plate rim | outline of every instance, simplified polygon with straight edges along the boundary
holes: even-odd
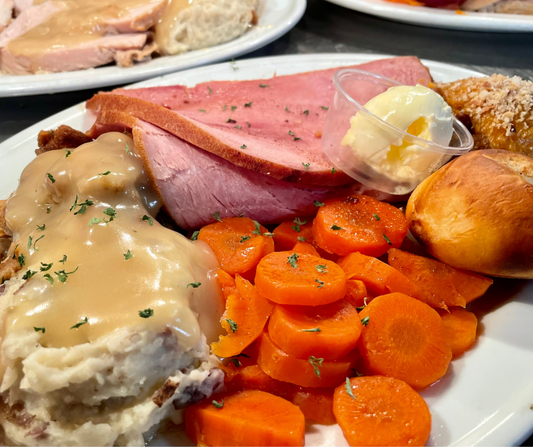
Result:
[[[360,12],[394,21],[427,27],[431,27],[479,32],[524,33],[533,32],[533,18],[529,19],[525,16],[512,14],[466,12],[465,14],[457,14],[455,11],[396,3],[383,0],[325,0],[331,3]]]
[[[75,71],[32,75],[13,76],[0,74],[0,98],[45,94],[49,94],[127,84],[158,76],[212,64],[247,54],[263,47],[278,39],[288,32],[300,21],[307,7],[307,0],[260,0],[263,4],[263,12],[274,12],[277,7],[282,7],[283,20],[275,24],[259,24],[259,33],[248,41],[249,37],[246,33],[231,41],[204,49],[196,50],[173,56],[166,56],[126,68],[115,66],[105,67],[98,67]],[[180,63],[178,58],[187,54],[187,59]],[[190,61],[190,55],[198,55]],[[179,67],[175,69],[177,59]],[[156,64],[148,65],[155,60]],[[162,60],[166,61],[162,63],[156,62]]]

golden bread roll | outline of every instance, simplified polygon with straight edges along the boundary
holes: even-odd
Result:
[[[434,173],[418,186],[412,194],[407,205],[406,214],[411,232],[432,255],[451,266],[493,276],[516,278],[533,278],[533,158],[524,155],[498,150],[480,150],[460,157]]]

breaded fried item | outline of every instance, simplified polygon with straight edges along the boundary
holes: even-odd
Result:
[[[39,148],[35,151],[37,156],[50,150],[63,149],[69,149],[76,148],[85,143],[92,141],[92,138],[88,137],[84,133],[74,129],[66,125],[61,125],[56,129],[47,131],[43,130],[38,133],[38,144]]]
[[[435,89],[446,101],[452,108],[455,115],[469,127],[474,137],[475,144],[474,149],[501,149],[533,156],[533,82],[524,80],[517,76],[511,77],[495,74],[489,77],[471,78],[449,83],[439,83],[435,85]]]

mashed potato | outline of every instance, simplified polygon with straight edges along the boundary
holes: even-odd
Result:
[[[162,18],[156,28],[155,40],[161,53],[167,55],[179,54],[185,52],[209,47],[233,40],[241,35],[247,30],[254,18],[254,12],[258,6],[258,0],[171,0]]]

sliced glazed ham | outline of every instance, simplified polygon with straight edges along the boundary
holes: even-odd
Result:
[[[350,184],[354,181],[343,173],[333,170],[321,147],[322,126],[334,93],[332,77],[336,69],[331,69],[261,80],[245,81],[223,81],[203,83],[191,88],[179,86],[124,90],[120,89],[110,93],[99,93],[87,102],[87,108],[100,112],[117,110],[125,112],[152,124],[206,151],[216,155],[239,167],[286,182],[315,187],[329,187]],[[410,85],[420,84],[427,85],[431,78],[429,72],[416,57],[400,57],[376,61],[351,67],[371,71]]]
[[[195,229],[214,221],[213,214],[218,211],[221,217],[237,216],[243,213],[248,217],[266,224],[279,222],[297,215],[311,215],[316,213],[315,200],[322,201],[332,197],[356,193],[373,193],[362,185],[356,184],[335,188],[306,188],[269,177],[235,165],[220,157],[202,150],[171,134],[153,125],[125,113],[111,111],[103,113],[93,129],[93,137],[109,131],[122,131],[127,128],[132,131],[136,148],[144,159],[158,192],[161,196],[168,212],[178,225],[185,229]]]

